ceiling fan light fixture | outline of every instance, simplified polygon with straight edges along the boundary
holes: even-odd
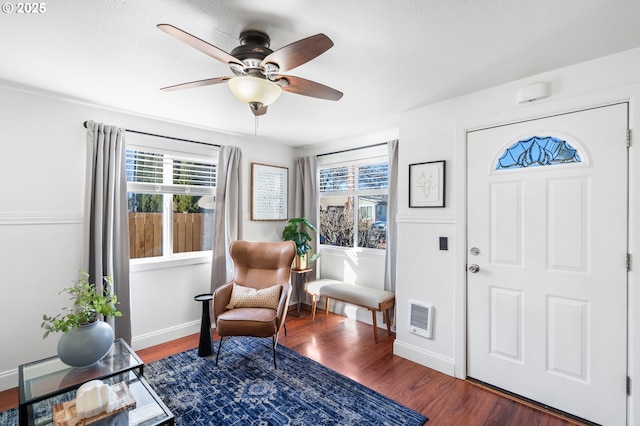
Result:
[[[246,104],[261,104],[261,106],[266,106],[274,102],[280,95],[282,91],[279,85],[268,80],[256,77],[248,76],[242,76],[230,79],[227,83],[231,91],[237,99]]]

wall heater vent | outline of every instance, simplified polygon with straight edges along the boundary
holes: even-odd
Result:
[[[433,322],[433,312],[434,310],[433,305],[410,301],[409,332],[428,338],[432,338]]]

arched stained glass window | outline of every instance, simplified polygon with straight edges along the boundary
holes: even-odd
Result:
[[[557,165],[571,163],[579,163],[583,161],[577,150],[564,140],[551,136],[534,136],[528,139],[519,141],[507,148],[496,164],[495,170]]]

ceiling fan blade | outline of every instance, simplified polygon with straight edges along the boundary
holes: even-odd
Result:
[[[267,112],[267,110],[268,106],[260,106],[259,108],[255,109],[250,105],[250,108],[252,112],[256,117],[259,116],[265,115]]]
[[[273,63],[279,66],[280,72],[286,72],[303,64],[320,55],[333,46],[333,42],[325,35],[321,33],[295,42],[281,48],[273,52],[264,58],[261,64],[263,67],[268,63]]]
[[[244,64],[239,60],[222,50],[199,38],[188,33],[170,24],[158,24],[157,27],[168,34],[194,48],[226,64],[234,63],[244,67]]]
[[[284,79],[288,82],[280,88],[285,91],[292,93],[328,100],[337,101],[341,99],[343,95],[343,93],[330,87],[321,84],[316,82],[297,77],[285,75],[287,76],[276,76],[276,81]]]
[[[161,88],[160,90],[165,91],[169,91],[186,89],[217,84],[225,82],[232,78],[227,76],[219,77],[201,80],[184,83],[176,85],[169,86]]]

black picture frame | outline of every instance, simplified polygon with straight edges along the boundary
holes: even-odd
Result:
[[[446,160],[435,161],[409,164],[409,208],[441,208],[445,206],[446,172]]]

